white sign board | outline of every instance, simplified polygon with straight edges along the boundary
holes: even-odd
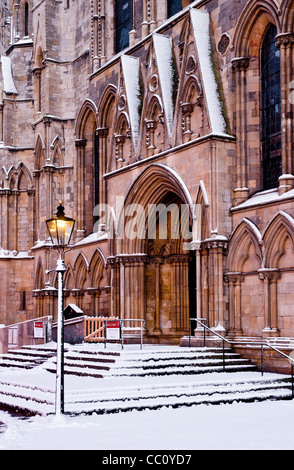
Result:
[[[34,338],[44,338],[44,322],[40,321],[35,321],[34,324]]]
[[[120,340],[120,322],[118,321],[106,321],[106,340]]]

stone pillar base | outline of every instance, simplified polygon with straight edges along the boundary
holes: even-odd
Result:
[[[262,337],[264,338],[271,337],[269,338],[275,337],[279,337],[280,335],[280,333],[278,329],[274,328],[267,327],[262,330]]]
[[[280,176],[279,181],[279,190],[278,188],[279,195],[281,195],[289,191],[294,188],[294,175],[288,174],[289,175],[284,175]]]

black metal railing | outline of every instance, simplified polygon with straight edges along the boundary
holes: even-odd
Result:
[[[294,359],[273,346],[267,342],[261,342],[255,341],[250,343],[249,341],[244,342],[238,340],[237,345],[252,345],[261,347],[261,374],[263,377],[264,371],[264,348],[267,347],[273,350],[284,357],[290,362],[291,368],[291,380],[292,394],[292,398],[294,398]],[[222,341],[223,361],[223,369],[225,372],[225,343],[229,344],[232,347],[237,342],[233,342],[225,338],[207,326],[207,319],[201,318],[190,318],[189,325],[189,347],[191,347],[191,323],[195,321],[198,326],[198,324],[203,327],[203,335],[204,347],[206,347],[206,331],[207,331],[218,337]]]

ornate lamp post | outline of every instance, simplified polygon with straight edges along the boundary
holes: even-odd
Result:
[[[46,221],[47,228],[54,248],[58,251],[57,265],[55,270],[58,274],[58,312],[57,335],[57,354],[56,377],[56,396],[55,411],[56,415],[60,415],[64,413],[64,349],[63,302],[63,278],[66,271],[64,260],[64,253],[70,242],[74,227],[75,220],[64,216],[64,208],[60,201],[55,217]]]

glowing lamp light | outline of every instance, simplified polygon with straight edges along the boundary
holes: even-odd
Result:
[[[53,245],[59,248],[63,249],[64,247],[69,245],[71,237],[73,232],[75,221],[74,219],[66,217],[64,213],[64,208],[61,201],[57,209],[56,216],[53,218],[46,221],[48,231]]]

